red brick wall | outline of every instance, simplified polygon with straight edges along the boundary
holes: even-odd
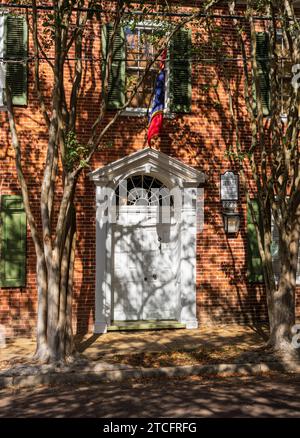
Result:
[[[226,148],[234,142],[228,111],[228,99],[223,86],[218,78],[219,70],[205,62],[193,62],[193,97],[191,114],[166,120],[159,147],[164,152],[202,170],[209,175],[205,190],[205,220],[204,229],[197,237],[197,311],[200,324],[237,322],[242,323],[267,321],[265,295],[261,286],[250,285],[246,278],[246,210],[244,194],[241,190],[240,211],[242,215],[241,231],[237,237],[226,237],[223,227],[219,192],[220,174],[229,169],[237,170],[225,156]],[[77,332],[92,330],[94,318],[95,273],[95,188],[86,175],[90,169],[84,172],[80,178],[76,198],[78,232],[76,254],[74,302],[74,327]],[[38,106],[33,84],[33,66],[30,62],[28,107],[16,109],[18,125],[23,153],[23,165],[30,190],[34,212],[39,221],[39,193],[47,142],[47,132]],[[25,289],[0,289],[0,323],[6,326],[8,335],[29,334],[34,330],[36,319],[37,295],[35,281],[35,253],[28,229],[27,266],[27,284]],[[95,18],[90,26],[86,40],[86,55],[93,54],[97,60],[85,62],[85,85],[79,112],[78,130],[83,141],[87,139],[92,122],[97,114],[100,99],[101,77],[99,56],[100,50],[100,24]],[[106,136],[101,149],[95,156],[92,163],[92,170],[146,146],[146,118],[128,117],[122,116]],[[20,193],[16,177],[9,133],[5,113],[0,113],[0,194]],[[242,94],[243,80],[240,66],[235,63],[230,66],[231,83],[235,85],[237,96]],[[223,21],[222,31],[230,52],[236,53],[236,42],[233,38],[234,34],[231,21]],[[243,105],[240,99],[240,120],[245,144],[249,143],[249,138]],[[51,75],[47,63],[42,62],[44,90],[51,89]],[[211,55],[207,35],[203,34],[202,39],[206,41],[204,54]],[[66,72],[66,84],[69,79]]]

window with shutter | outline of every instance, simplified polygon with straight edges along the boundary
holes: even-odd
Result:
[[[11,195],[3,195],[1,198],[1,221],[0,236],[1,242],[0,251],[0,287],[20,287],[25,286],[26,282],[26,217],[21,196]]]
[[[263,274],[262,263],[259,251],[258,243],[257,238],[255,226],[253,222],[250,208],[248,205],[247,214],[247,262],[248,268],[247,272],[249,281],[252,282],[263,282]],[[255,217],[259,225],[261,224],[259,212],[259,208],[258,203],[255,199],[251,201],[255,213]]]
[[[263,114],[267,117],[270,113],[270,94],[269,71],[269,37],[268,33],[264,32],[260,32],[256,34],[256,44],[257,46],[256,51],[256,55],[258,67],[258,76],[260,92],[262,104]]]
[[[192,94],[191,81],[191,33],[190,29],[180,28],[174,35],[170,44],[170,81],[169,85],[170,103],[170,108],[172,112],[187,113],[191,111],[191,92]]]
[[[5,54],[5,59],[7,60],[6,73],[6,78],[12,94],[12,101],[14,105],[27,105],[27,99],[27,37],[28,31],[26,18],[23,16],[8,15],[6,18],[6,31]]]
[[[5,106],[5,82],[7,81],[11,89],[13,105],[27,105],[27,22],[25,17],[5,14],[0,15],[0,108]]]
[[[108,108],[117,109],[121,107],[137,82],[144,74],[147,61],[151,55],[155,54],[153,41],[164,31],[158,24],[146,23],[136,23],[133,28],[126,27],[117,34],[114,42],[112,70],[109,81],[108,102]],[[173,40],[170,44],[167,60],[165,66],[166,76],[165,99],[165,112],[189,112],[191,104],[191,31],[186,29],[180,29],[174,36]],[[160,60],[158,60],[149,71],[131,103],[130,108],[126,108],[126,114],[147,114],[152,102],[156,79],[160,66]],[[102,30],[102,55],[105,60],[108,52],[108,46],[113,30],[113,24],[108,24]],[[105,71],[105,63],[103,63],[103,71]]]
[[[133,28],[126,26],[115,36],[113,54],[114,52],[113,60],[109,82],[108,103],[108,107],[112,109],[119,109],[130,95],[133,88],[144,74],[148,59],[154,54],[153,40],[155,39],[155,35],[162,31],[159,26],[148,23],[136,23]],[[152,102],[153,95],[156,77],[159,70],[159,61],[157,61],[149,71],[146,76],[125,113],[130,114],[147,114]],[[102,32],[102,36],[103,58],[106,59],[108,45],[112,35],[113,29],[113,25],[108,23]],[[168,69],[166,64],[166,71]]]

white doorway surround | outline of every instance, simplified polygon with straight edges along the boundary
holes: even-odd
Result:
[[[185,324],[186,328],[197,328],[198,324],[196,314],[196,278],[197,188],[207,180],[205,174],[173,158],[154,149],[146,148],[89,173],[89,177],[96,184],[96,278],[95,301],[95,333],[104,333],[114,321],[158,321],[165,320],[176,321]]]

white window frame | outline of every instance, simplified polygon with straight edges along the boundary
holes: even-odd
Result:
[[[170,64],[168,58],[167,58],[165,66],[165,92],[164,115],[168,118],[172,118],[172,115],[170,111],[170,103],[169,92],[170,76],[169,78]],[[129,116],[144,117],[151,111],[151,106],[149,109],[145,108],[141,108],[127,107],[121,114],[125,116]],[[157,28],[157,29],[161,27],[161,25],[154,23],[150,21],[142,21],[137,23],[135,27],[136,29],[151,30]]]

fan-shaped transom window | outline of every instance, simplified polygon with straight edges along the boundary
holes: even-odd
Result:
[[[133,206],[173,206],[173,200],[169,190],[163,183],[156,178],[150,175],[137,175],[128,178],[121,181],[116,190],[116,204],[120,206],[122,205]]]

